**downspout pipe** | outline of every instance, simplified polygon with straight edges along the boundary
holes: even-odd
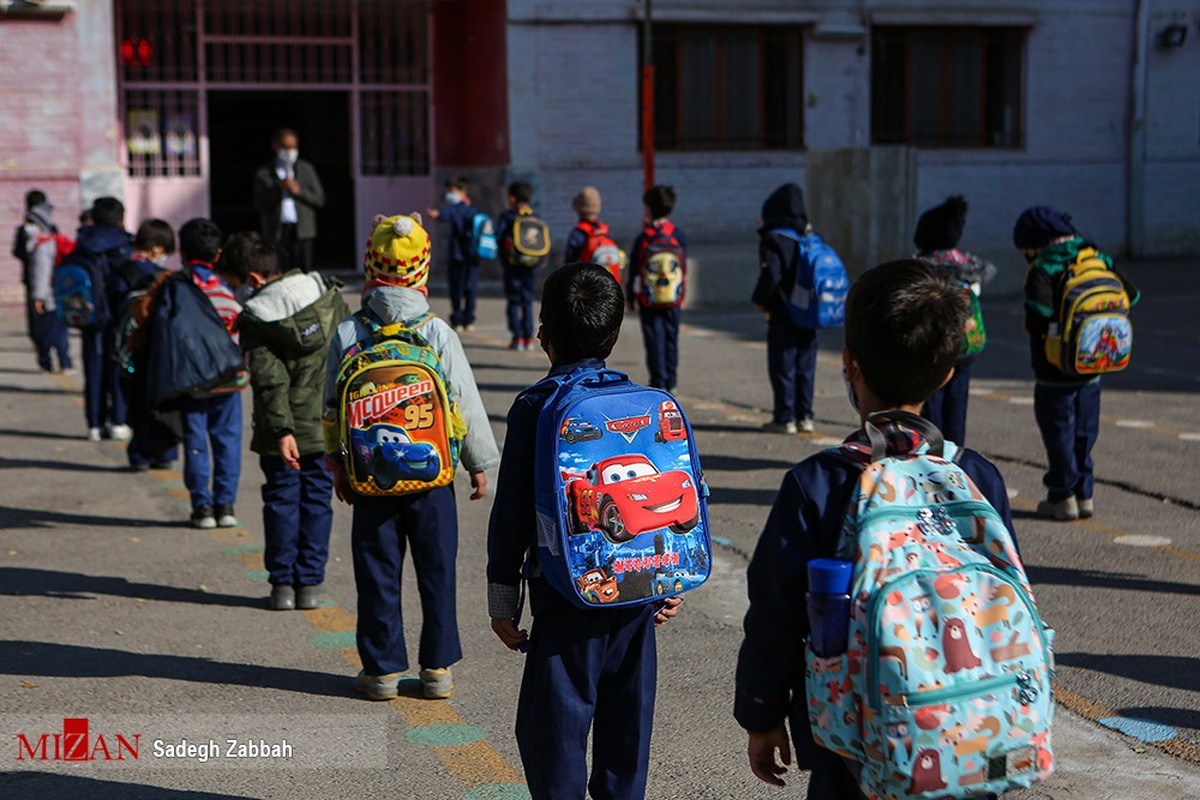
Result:
[[[1145,255],[1145,222],[1146,123],[1148,58],[1150,42],[1149,19],[1149,0],[1136,0],[1135,45],[1131,76],[1130,113],[1128,137],[1127,178],[1127,223],[1129,255],[1137,259]]]

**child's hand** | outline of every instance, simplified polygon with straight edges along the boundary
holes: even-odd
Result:
[[[677,615],[679,606],[682,604],[682,597],[675,596],[664,599],[660,608],[655,615],[655,626],[660,626],[668,621]]]
[[[753,774],[770,785],[783,787],[785,783],[779,776],[787,773],[787,765],[791,765],[791,755],[790,744],[785,727],[781,725],[771,731],[763,732],[748,732],[748,759]],[[777,750],[779,754],[779,762],[774,758]]]
[[[278,444],[278,449],[285,466],[294,470],[300,470],[301,468],[299,459],[300,455],[296,441],[292,434],[288,434],[280,437]]]
[[[505,646],[514,651],[518,650],[523,643],[528,641],[528,632],[523,629],[518,629],[512,619],[492,617],[491,622],[491,628]]]
[[[473,501],[483,498],[486,494],[488,482],[485,471],[470,472],[470,482],[474,492],[470,495],[469,499]]]
[[[334,490],[337,497],[341,502],[352,505],[354,501],[355,494],[350,484],[344,464],[337,462],[332,462],[326,461],[332,474]]]

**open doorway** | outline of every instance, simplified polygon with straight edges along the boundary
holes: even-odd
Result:
[[[301,157],[313,163],[326,192],[326,205],[317,215],[317,236],[314,248],[314,266],[319,269],[346,269],[355,267],[354,184],[352,175],[350,127],[350,95],[346,91],[209,91],[207,95],[212,217],[224,233],[259,229],[259,217],[252,204],[252,180],[255,169],[272,159],[271,135],[279,127],[291,127],[298,133]]]

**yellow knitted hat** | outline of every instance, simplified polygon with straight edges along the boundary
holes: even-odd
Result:
[[[403,215],[388,217],[379,215],[374,218],[375,226],[369,239],[364,259],[366,278],[390,285],[412,288],[424,287],[428,279],[431,247],[429,235],[417,219]]]

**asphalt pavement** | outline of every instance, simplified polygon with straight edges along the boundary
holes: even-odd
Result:
[[[454,669],[458,688],[450,702],[420,701],[407,681],[407,695],[391,703],[368,703],[352,693],[354,603],[347,507],[336,508],[326,607],[309,613],[266,611],[258,460],[246,451],[237,508],[241,528],[204,532],[187,527],[187,494],[177,470],[127,473],[120,444],[85,442],[78,376],[38,373],[16,308],[0,314],[0,717],[7,744],[0,745],[0,798],[418,798],[487,800],[526,797],[511,727],[522,663],[490,634],[484,598],[484,545],[490,500],[472,503],[460,481],[459,614],[465,657]],[[1044,457],[1032,416],[1032,389],[1017,300],[984,298],[990,345],[976,365],[967,442],[997,461],[1011,490],[1020,542],[1043,616],[1057,628],[1056,773],[1048,782],[1013,798],[1200,798],[1200,489],[1192,474],[1200,451],[1198,332],[1193,311],[1200,303],[1189,263],[1140,264],[1132,271],[1147,296],[1136,317],[1134,366],[1105,383],[1095,519],[1062,525],[1033,519]],[[762,319],[741,309],[685,311],[679,395],[694,425],[712,493],[711,522],[718,543],[713,580],[688,596],[681,615],[659,632],[660,675],[649,798],[803,798],[802,774],[777,791],[753,779],[745,763],[745,737],[731,717],[733,671],[745,604],[744,568],[783,474],[794,462],[839,439],[854,427],[838,368],[839,333],[822,334],[815,437],[789,437],[758,432],[769,404]],[[498,437],[512,396],[546,372],[544,355],[508,351],[501,299],[483,299],[478,328],[462,335]],[[630,319],[609,365],[644,379],[639,329]],[[68,760],[78,720],[86,718],[93,761]],[[420,619],[411,572],[405,575],[407,618]],[[415,652],[417,627],[410,623],[407,639]]]

